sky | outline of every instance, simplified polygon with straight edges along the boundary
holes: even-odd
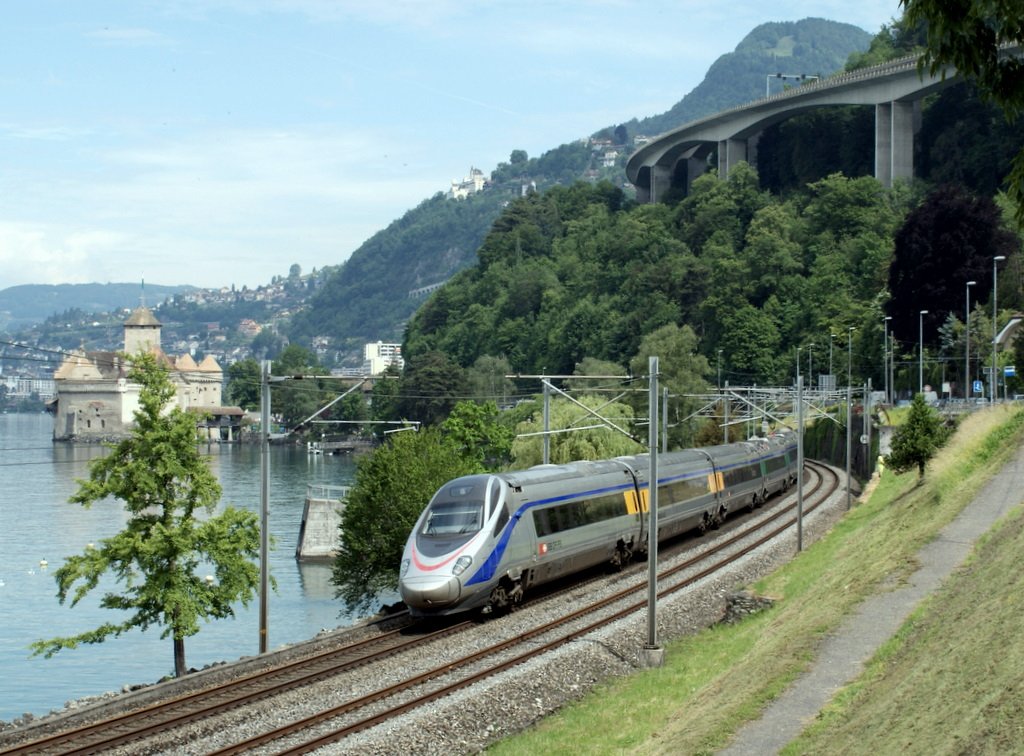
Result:
[[[873,34],[900,14],[898,0],[794,0],[784,4],[750,0],[291,0],[33,0],[4,3],[0,48],[0,289],[20,284],[137,282],[208,287],[263,285],[298,264],[303,273],[342,262],[369,237],[476,166],[488,174],[516,148],[534,156],[608,126],[665,112],[700,82],[710,65],[760,23],[819,17],[856,25]]]

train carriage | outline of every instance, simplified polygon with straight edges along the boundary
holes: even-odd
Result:
[[[708,454],[700,450],[686,450],[659,455],[658,513],[659,540],[697,528],[703,531],[709,527],[719,506],[713,461]],[[642,489],[643,498],[641,509],[646,513],[649,508],[649,455],[639,455],[631,459]]]
[[[637,482],[629,468],[616,460],[597,462],[578,462],[557,466],[542,466],[520,473],[513,473],[503,476],[511,488],[513,501],[517,502],[524,534],[523,540],[531,545],[534,556],[528,582],[532,584],[550,580],[603,563],[623,563],[628,561],[637,543],[643,539],[644,520],[633,502],[637,501]],[[492,576],[483,570],[469,581],[486,580]]]
[[[503,609],[518,603],[527,588],[604,563],[619,566],[646,549],[651,465],[647,454],[610,460],[539,466],[519,472],[465,476],[446,483],[433,497],[416,524],[406,544],[400,569],[399,586],[402,598],[414,615],[445,614],[476,609]],[[720,524],[731,510],[759,505],[772,491],[785,489],[795,477],[795,446],[790,435],[659,455],[659,540],[696,528],[702,531]]]
[[[719,496],[718,523],[722,521],[729,512],[744,509],[752,509],[766,498],[760,453],[756,441],[747,441],[710,447],[703,450],[714,460],[716,476],[715,484]]]
[[[764,486],[768,496],[783,492],[796,482],[796,466],[797,452],[796,439],[793,434],[774,434],[763,440],[763,444],[767,447],[767,451],[763,454],[761,463],[764,477]]]

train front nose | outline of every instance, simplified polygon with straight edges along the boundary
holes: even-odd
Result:
[[[450,576],[407,576],[400,581],[400,595],[408,607],[422,610],[439,609],[449,606],[457,602],[461,594],[461,585],[458,577]]]

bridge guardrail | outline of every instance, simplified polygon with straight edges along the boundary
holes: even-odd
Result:
[[[344,502],[351,491],[351,486],[313,484],[307,484],[306,499],[317,499],[336,500]]]

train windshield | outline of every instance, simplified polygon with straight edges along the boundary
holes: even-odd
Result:
[[[439,492],[431,503],[424,520],[422,534],[430,536],[448,536],[474,533],[481,529],[485,518],[482,486],[453,484]]]

